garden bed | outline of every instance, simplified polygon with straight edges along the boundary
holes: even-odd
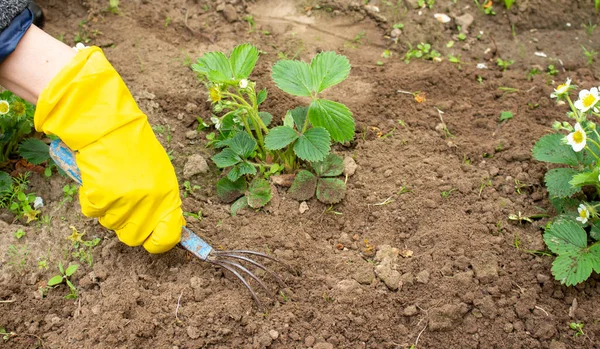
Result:
[[[46,31],[70,44],[79,39],[102,47],[131,90],[167,150],[171,152],[180,180],[199,186],[183,199],[184,212],[201,213],[201,220],[188,216],[189,227],[217,248],[244,248],[271,253],[292,266],[293,271],[271,264],[289,286],[260,311],[242,284],[229,274],[191,257],[180,247],[159,256],[120,243],[113,234],[79,213],[78,201],[64,203],[66,178],[31,175],[31,190],[46,201],[41,213],[51,220],[22,224],[3,212],[0,229],[0,327],[13,334],[0,348],[72,347],[123,348],[407,348],[597,348],[600,334],[600,276],[594,273],[587,282],[568,288],[554,280],[542,235],[547,218],[528,221],[508,218],[554,213],[543,185],[543,175],[550,167],[532,159],[531,149],[536,140],[548,133],[554,120],[563,120],[567,106],[557,107],[549,94],[568,77],[583,88],[598,86],[598,62],[588,63],[581,47],[600,50],[599,35],[581,26],[599,21],[592,1],[518,0],[508,14],[501,2],[494,3],[495,16],[485,14],[470,1],[437,0],[432,8],[414,9],[409,1],[369,1],[321,1],[121,1],[117,14],[107,11],[108,1],[39,1],[47,14]],[[210,128],[196,133],[198,116],[208,124],[212,111],[205,89],[188,66],[206,51],[228,51],[244,41],[256,45],[263,53],[251,78],[270,92],[262,108],[279,120],[302,101],[280,91],[270,79],[270,67],[283,56],[308,61],[321,51],[335,51],[348,57],[352,67],[349,78],[326,94],[349,107],[356,121],[356,140],[332,148],[333,153],[356,160],[357,172],[347,178],[346,199],[332,206],[309,199],[308,210],[300,214],[300,203],[289,198],[282,186],[265,210],[244,210],[231,217],[228,205],[219,202],[214,186],[221,173],[209,159],[209,172],[184,179],[183,169],[190,156],[198,153],[208,160],[215,150],[205,147]],[[58,270],[58,261],[81,264],[72,279],[79,292],[76,300],[63,298],[70,292],[65,285],[48,290],[44,298],[39,290]],[[97,246],[89,248],[93,263],[72,256],[72,225],[87,240],[102,238]],[[414,58],[406,65],[405,52],[423,41],[441,53],[442,62]],[[445,13],[453,19],[449,25],[436,20],[433,13]],[[496,64],[498,58],[515,62],[504,71]],[[513,118],[499,122],[503,111],[512,111]],[[582,336],[569,326],[584,323]],[[18,240],[14,234],[20,228],[27,234]],[[449,54],[459,59],[460,64],[448,61]],[[455,24],[466,30],[464,40]],[[49,269],[38,267],[45,260]]]

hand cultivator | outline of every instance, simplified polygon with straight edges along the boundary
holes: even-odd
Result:
[[[268,295],[273,296],[269,289],[262,280],[249,269],[243,263],[262,270],[268,274],[276,280],[282,288],[287,287],[283,280],[276,274],[268,269],[262,264],[257,262],[250,257],[254,256],[263,258],[280,263],[290,269],[288,265],[266,254],[249,250],[216,250],[192,231],[184,226],[182,230],[180,245],[203,261],[204,261],[220,267],[230,272],[243,283],[243,285],[247,288],[258,307],[263,306],[258,296],[250,284],[248,277],[258,283],[265,291]],[[61,169],[66,172],[68,176],[79,184],[82,185],[81,175],[76,163],[74,152],[61,141],[55,139],[50,146],[50,154],[52,158]]]

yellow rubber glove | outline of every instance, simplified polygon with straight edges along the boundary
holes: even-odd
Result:
[[[76,161],[81,172],[82,182],[79,194],[83,214],[90,217],[98,217],[101,224],[107,228],[115,231],[120,240],[130,246],[142,246],[151,253],[161,253],[169,250],[179,242],[182,227],[185,223],[182,213],[178,184],[174,169],[164,149],[156,138],[144,113],[140,111],[131,94],[118,74],[97,46],[80,50],[75,57],[49,84],[40,95],[34,119],[36,130],[57,136],[76,153]]]

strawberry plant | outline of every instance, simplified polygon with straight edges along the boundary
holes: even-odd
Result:
[[[545,175],[545,182],[551,202],[558,213],[557,217],[547,224],[543,238],[547,246],[557,256],[552,265],[552,274],[563,284],[570,286],[583,282],[591,275],[592,271],[600,272],[600,219],[598,215],[600,204],[600,137],[594,119],[599,116],[600,99],[597,87],[579,91],[578,98],[574,103],[568,93],[576,88],[568,78],[566,83],[557,87],[550,96],[569,105],[570,109],[566,115],[575,123],[555,121],[553,127],[558,133],[543,136],[533,147],[533,155],[535,159],[563,166],[549,170]],[[567,135],[560,134],[566,130]]]
[[[347,79],[351,67],[346,57],[330,52],[319,53],[308,63],[296,60],[280,60],[272,68],[271,76],[277,87],[290,95],[308,98],[308,105],[295,108],[280,116],[281,123],[273,122],[274,116],[260,108],[269,95],[266,89],[258,90],[255,82],[249,79],[259,57],[259,50],[251,44],[236,46],[228,57],[223,52],[210,52],[203,55],[191,67],[208,88],[209,99],[213,105],[214,114],[211,119],[219,133],[209,143],[221,151],[211,158],[218,167],[227,171],[227,175],[217,182],[217,195],[225,202],[233,202],[232,213],[245,206],[255,208],[264,207],[272,198],[271,188],[266,177],[283,171],[295,172],[305,165],[318,163],[333,155],[330,151],[332,142],[342,143],[353,140],[355,125],[351,112],[345,105],[322,97],[321,92]],[[322,181],[322,190],[343,190],[336,182],[336,188],[327,188],[329,182]]]

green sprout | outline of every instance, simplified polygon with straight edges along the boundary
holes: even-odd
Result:
[[[59,262],[58,268],[59,270],[59,274],[54,276],[47,281],[47,287],[54,288],[61,284],[65,283],[69,288],[70,293],[64,297],[67,299],[75,299],[78,297],[78,293],[77,289],[69,279],[77,270],[79,266],[77,264],[73,264],[69,265],[65,270],[62,263],[63,262]]]

